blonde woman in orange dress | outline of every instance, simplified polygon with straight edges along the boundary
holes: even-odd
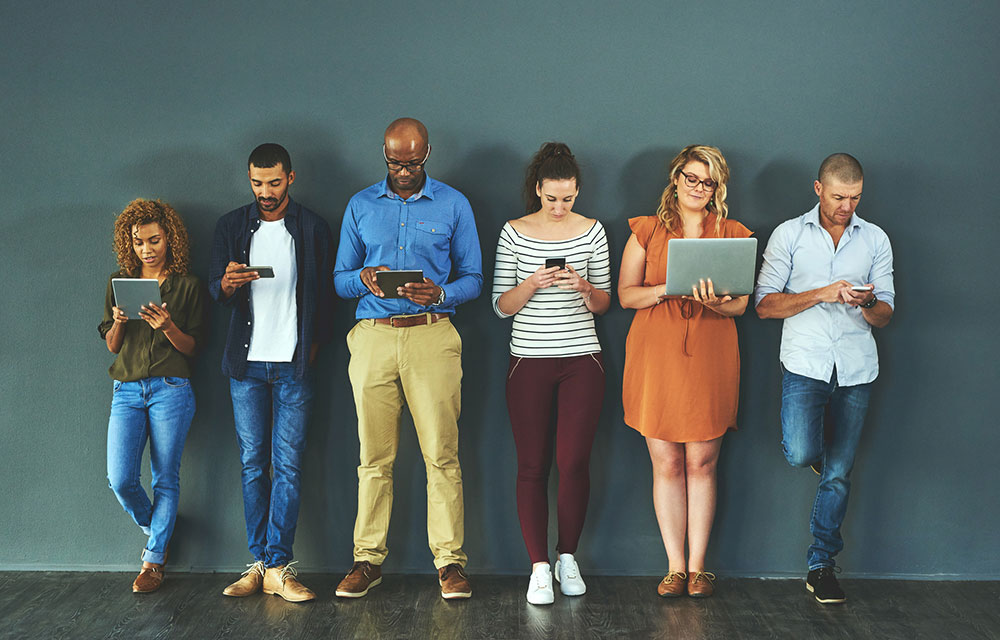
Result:
[[[654,508],[669,563],[668,572],[657,589],[660,596],[709,597],[713,592],[714,574],[705,570],[705,557],[716,506],[716,467],[724,433],[736,427],[739,375],[739,353],[734,317],[744,313],[749,297],[716,296],[710,280],[693,287],[691,296],[664,296],[668,240],[672,238],[744,238],[752,234],[745,226],[727,218],[726,192],[730,172],[721,151],[711,146],[692,145],[683,149],[670,164],[668,184],[662,194],[656,215],[629,219],[631,234],[623,254],[618,291],[622,307],[637,309],[627,339],[623,386],[624,422],[644,435],[652,463]]]

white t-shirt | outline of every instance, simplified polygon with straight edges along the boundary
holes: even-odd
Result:
[[[296,297],[297,271],[294,242],[282,219],[275,221],[260,220],[260,226],[253,234],[250,245],[250,266],[272,266],[275,277],[258,279],[250,283],[251,310],[253,322],[247,361],[280,362],[292,362],[297,344],[297,310]]]

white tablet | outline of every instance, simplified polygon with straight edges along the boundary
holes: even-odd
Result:
[[[139,312],[142,306],[152,303],[160,305],[161,301],[158,279],[112,278],[112,284],[116,306],[121,309],[130,319],[140,319]]]
[[[666,295],[691,295],[693,286],[698,285],[701,279],[712,279],[715,295],[721,297],[726,295],[737,296],[749,294],[753,292],[757,238],[715,238],[691,239],[669,239],[666,279]]]

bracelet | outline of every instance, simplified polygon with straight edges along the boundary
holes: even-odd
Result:
[[[862,309],[870,309],[875,306],[875,305],[878,301],[877,297],[873,294],[872,299],[867,303],[860,305]]]
[[[590,293],[585,297],[583,299],[585,305],[589,303],[592,297],[593,293],[593,288]]]

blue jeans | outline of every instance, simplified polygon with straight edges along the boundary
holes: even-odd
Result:
[[[283,566],[292,560],[292,549],[299,509],[301,460],[304,448],[308,413],[313,398],[310,378],[295,378],[295,363],[254,362],[250,361],[242,380],[230,379],[235,425],[242,461],[242,487],[248,546],[255,560],[264,562],[266,567]]]
[[[783,369],[781,418],[783,437],[782,445],[786,459],[793,466],[802,467],[821,462],[822,470],[809,527],[815,542],[808,548],[807,559],[809,570],[835,565],[834,556],[844,547],[840,529],[846,513],[850,484],[849,480],[868,407],[872,383],[843,387],[838,386],[835,369],[829,382],[816,380]],[[824,414],[828,404],[832,423],[824,435]]]
[[[110,487],[125,510],[149,537],[141,558],[147,562],[162,564],[174,528],[179,498],[179,471],[184,444],[195,410],[195,398],[188,379],[172,377],[153,377],[131,382],[115,381],[108,428],[107,451],[107,473]],[[151,502],[140,482],[140,467],[147,438],[150,444],[151,482],[154,497]]]

